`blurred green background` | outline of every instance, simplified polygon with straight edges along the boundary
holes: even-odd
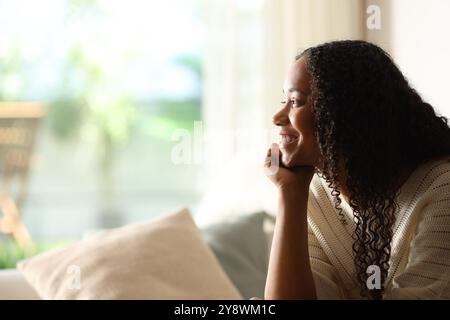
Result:
[[[10,266],[12,261],[61,242],[80,238],[98,229],[113,227],[147,219],[183,206],[195,209],[201,193],[201,165],[176,165],[171,162],[171,151],[176,142],[171,140],[175,129],[184,128],[192,132],[194,121],[201,120],[203,24],[202,1],[190,0],[146,1],[142,0],[114,1],[88,0],[47,0],[36,2],[20,0],[0,0],[0,101],[39,101],[47,104],[47,115],[39,131],[35,148],[36,160],[32,168],[28,196],[21,214],[37,246],[27,253],[14,247],[5,236],[0,236],[0,267]]]

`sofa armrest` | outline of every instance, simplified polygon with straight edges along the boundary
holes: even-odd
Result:
[[[22,275],[17,269],[5,269],[0,271],[0,300],[38,300],[40,299],[38,295],[34,290],[28,283]]]

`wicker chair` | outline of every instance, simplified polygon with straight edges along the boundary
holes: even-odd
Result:
[[[18,244],[22,247],[29,243],[31,239],[26,227],[21,220],[20,211],[27,197],[29,173],[33,158],[33,149],[39,124],[45,113],[45,109],[42,104],[34,103],[6,103],[4,102],[0,104],[0,209],[3,214],[3,217],[0,212],[0,232],[11,235]]]

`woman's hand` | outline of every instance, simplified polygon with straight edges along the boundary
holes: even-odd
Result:
[[[314,173],[314,166],[299,166],[291,168],[284,167],[280,159],[282,159],[280,150],[278,144],[273,143],[267,154],[264,165],[265,173],[274,184],[281,190],[289,190],[301,188],[308,188]]]

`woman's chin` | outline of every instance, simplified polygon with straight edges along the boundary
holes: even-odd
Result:
[[[287,168],[291,168],[297,166],[295,159],[292,155],[287,154],[283,154],[281,160],[283,166]]]
[[[281,164],[287,168],[290,168],[295,167],[301,165],[302,151],[301,145],[291,143],[286,145],[280,144],[280,151],[282,156],[281,159]]]
[[[281,162],[282,166],[283,166],[287,168],[292,168],[300,166],[315,166],[310,162],[312,161],[307,161],[307,159],[302,159],[302,157],[296,156],[296,154],[291,155],[289,154],[282,154]]]

